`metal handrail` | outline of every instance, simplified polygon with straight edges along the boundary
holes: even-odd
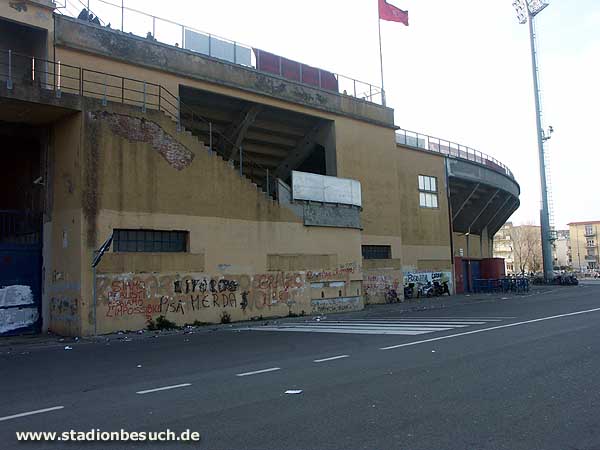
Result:
[[[125,11],[143,16],[151,21],[151,30],[147,30],[153,39],[164,44],[175,47],[175,42],[180,49],[185,49],[185,34],[186,30],[206,36],[208,40],[208,56],[219,58],[210,52],[215,45],[211,45],[212,40],[231,43],[234,48],[244,48],[252,51],[255,47],[193,28],[171,20],[162,18],[139,10],[110,2],[106,0],[91,0],[86,3],[97,18],[104,24],[107,20],[102,21],[97,14],[102,9],[101,4],[118,9],[121,13],[119,19],[111,23],[120,23],[120,31],[126,34],[127,30],[124,25],[125,19]],[[369,102],[379,104],[383,104],[383,89],[376,85],[369,83],[331,71],[327,71],[336,77],[338,84],[338,92]],[[162,23],[176,27],[180,32],[176,38],[166,42],[165,39],[157,38],[157,25]],[[62,15],[77,18],[77,14],[70,11],[67,6],[73,7],[77,10],[81,5],[86,6],[81,0],[73,0],[73,4],[69,0],[65,0],[64,11],[59,11]],[[322,84],[319,76],[319,86],[305,83],[296,80],[296,82],[315,88],[327,90]],[[234,51],[234,61],[228,61],[238,65],[250,67],[235,59],[237,56]],[[258,63],[250,61],[252,69],[258,70]],[[319,70],[325,69],[315,68]]]
[[[507,176],[516,181],[513,173],[508,167],[496,159],[484,153],[466,146],[446,140],[420,133],[401,129],[396,130],[396,143],[402,145],[421,150],[443,154],[447,156],[454,157],[474,162]]]
[[[244,177],[244,167],[256,167],[266,172],[266,181],[264,187],[268,195],[272,194],[270,188],[269,169],[257,162],[246,157],[243,152],[243,146],[237,145],[229,138],[217,130],[213,130],[211,121],[198,114],[192,107],[185,104],[180,99],[166,88],[159,84],[99,71],[34,57],[9,50],[0,49],[0,69],[0,80],[5,79],[7,88],[12,90],[13,82],[25,79],[28,83],[37,82],[41,87],[55,92],[56,96],[60,98],[62,91],[77,95],[102,99],[104,104],[110,99],[120,100],[121,103],[141,106],[143,111],[147,109],[155,109],[168,115],[177,122],[178,130],[181,126],[181,114],[182,110],[190,113],[192,122],[196,121],[208,125],[211,132],[209,148],[212,153],[212,135],[219,137],[221,141],[226,143],[239,151],[240,159],[238,163],[240,175]],[[99,81],[86,76],[91,74],[103,76],[105,81]],[[113,84],[108,82],[108,77],[118,80],[121,84]],[[126,82],[137,83],[137,87],[128,87]],[[15,78],[15,69],[19,69],[20,73]],[[101,92],[92,89],[98,86]],[[24,60],[25,64],[19,64],[19,60]]]

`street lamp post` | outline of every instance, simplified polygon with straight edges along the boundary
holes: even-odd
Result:
[[[540,174],[542,201],[542,208],[540,212],[542,251],[545,282],[550,282],[553,278],[552,247],[552,235],[550,225],[550,221],[547,180],[546,174],[544,142],[549,139],[553,128],[549,127],[549,133],[545,134],[542,127],[539,83],[534,18],[549,5],[542,0],[516,0],[512,3],[517,12],[518,19],[521,24],[529,23],[529,28],[531,52],[533,75],[535,105]]]

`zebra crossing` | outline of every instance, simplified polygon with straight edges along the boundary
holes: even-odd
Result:
[[[297,332],[328,333],[355,334],[384,335],[404,335],[411,336],[484,325],[488,323],[500,322],[511,318],[507,317],[425,317],[421,318],[377,318],[330,320],[314,320],[303,322],[291,322],[275,325],[258,326],[248,327],[247,330],[256,331]]]

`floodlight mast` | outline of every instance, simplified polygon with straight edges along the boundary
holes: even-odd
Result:
[[[549,5],[542,0],[516,0],[512,3],[517,12],[517,17],[521,25],[529,22],[529,28],[531,52],[533,76],[536,117],[540,174],[542,201],[542,208],[540,212],[542,250],[544,277],[545,281],[549,282],[553,280],[553,270],[552,247],[553,241],[550,223],[545,157],[544,142],[550,137],[545,135],[542,127],[541,112],[541,106],[539,85],[535,30],[534,18]]]

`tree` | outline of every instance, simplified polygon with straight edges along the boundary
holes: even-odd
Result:
[[[513,245],[514,263],[521,273],[541,271],[542,265],[542,255],[541,234],[540,227],[532,224],[525,224],[527,225],[514,226],[511,231],[511,240]]]

